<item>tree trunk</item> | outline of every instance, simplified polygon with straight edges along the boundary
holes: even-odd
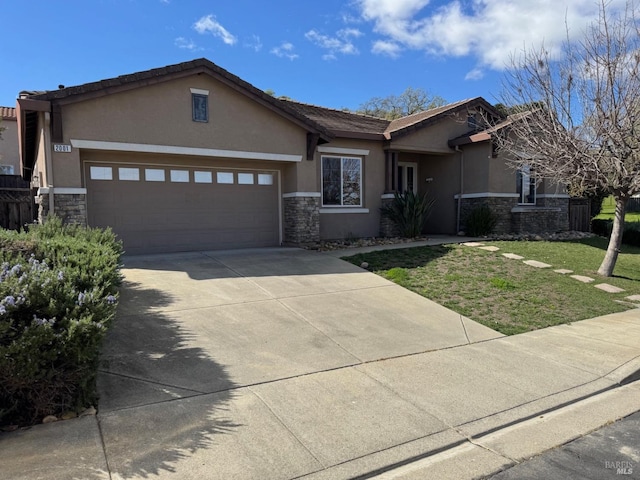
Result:
[[[597,272],[600,275],[608,277],[612,276],[613,272],[621,246],[624,229],[626,207],[628,199],[624,197],[615,196],[615,215],[611,235],[606,253],[603,261]]]

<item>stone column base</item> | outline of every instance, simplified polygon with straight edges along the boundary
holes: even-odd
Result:
[[[298,246],[308,244],[316,243],[320,241],[320,195],[314,196],[306,196],[289,194],[285,194],[283,199],[284,217],[284,243],[290,245],[294,245]]]
[[[87,225],[86,194],[58,194],[56,193],[54,197],[54,214],[60,218],[64,223],[71,224]],[[39,193],[36,197],[36,203],[38,206],[38,222],[43,223],[46,218],[50,213],[49,197],[49,193]]]
[[[380,217],[380,237],[399,237],[399,231],[395,223],[385,215],[381,214]],[[381,207],[383,208],[388,205],[392,204],[394,200],[393,194],[386,194],[381,197]]]

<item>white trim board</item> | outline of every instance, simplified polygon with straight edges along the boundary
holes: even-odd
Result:
[[[455,200],[461,197],[462,199],[485,198],[519,198],[519,194],[515,193],[501,193],[483,192],[481,193],[476,193],[462,194],[462,196],[459,194],[454,195]]]
[[[279,161],[292,162],[302,162],[303,155],[279,154],[260,152],[253,152],[229,150],[163,145],[114,142],[72,139],[70,141],[74,148],[80,148],[96,150],[118,151],[125,152],[150,153],[183,155],[211,157],[231,158],[253,160]]]
[[[538,194],[537,193],[536,198],[561,198],[566,199],[570,198],[570,195],[566,194]]]
[[[282,195],[282,198],[288,198],[307,197],[317,198],[321,197],[321,193],[317,192],[289,192],[291,193],[286,193]]]
[[[370,151],[371,150],[336,147],[321,146],[316,149],[320,153],[328,153],[339,154],[354,155],[365,156],[369,155]]]
[[[190,88],[190,92],[193,94],[196,94],[208,96],[209,94],[209,90],[206,90],[194,88]]]
[[[53,187],[53,194],[87,194],[87,188],[62,187]],[[50,193],[51,187],[39,187],[37,193],[39,195],[46,194]]]

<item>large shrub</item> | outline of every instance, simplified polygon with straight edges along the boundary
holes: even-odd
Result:
[[[429,216],[435,204],[435,199],[431,197],[427,194],[419,195],[410,190],[402,194],[395,192],[393,201],[389,204],[381,207],[381,214],[389,219],[393,222],[401,236],[408,238],[413,238],[420,235]]]
[[[640,247],[640,222],[625,222],[625,225],[623,234],[622,243],[625,244]],[[605,237],[609,237],[611,234],[613,221],[609,219],[593,219],[591,227],[594,234]]]
[[[43,225],[31,227],[28,232],[15,233],[0,231],[0,243],[4,247],[0,255],[0,424],[30,424],[39,421],[44,416],[85,407],[96,400],[95,378],[101,341],[115,313],[119,280],[119,258],[122,248],[111,232],[74,226],[63,226],[59,219],[52,218]]]
[[[474,208],[468,215],[465,221],[466,224],[467,234],[474,237],[488,235],[492,233],[497,223],[497,219],[495,215],[487,205],[481,205],[481,206]]]

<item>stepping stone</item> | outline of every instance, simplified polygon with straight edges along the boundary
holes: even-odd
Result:
[[[464,242],[466,243],[462,243],[462,245],[470,247],[479,247],[484,245],[483,243],[475,242]]]
[[[538,268],[549,268],[552,266],[551,265],[541,262],[534,260],[526,260],[522,262],[533,267]]]
[[[640,295],[632,295],[627,297],[626,298],[626,299],[631,301],[638,302],[640,301]]]
[[[517,260],[521,260],[525,257],[516,254],[510,253],[503,253],[502,255],[507,258]]]
[[[609,284],[603,283],[601,284],[595,285],[595,287],[608,293],[617,293],[624,292],[625,290],[621,288]]]
[[[565,275],[563,274],[569,274],[574,272],[572,270],[562,269],[553,270],[555,271],[553,272]]]
[[[493,252],[500,250],[498,247],[492,246],[482,246],[478,248],[480,249]]]
[[[578,275],[571,275],[571,278],[573,278],[583,283],[590,283],[594,281],[594,279],[589,277]]]

